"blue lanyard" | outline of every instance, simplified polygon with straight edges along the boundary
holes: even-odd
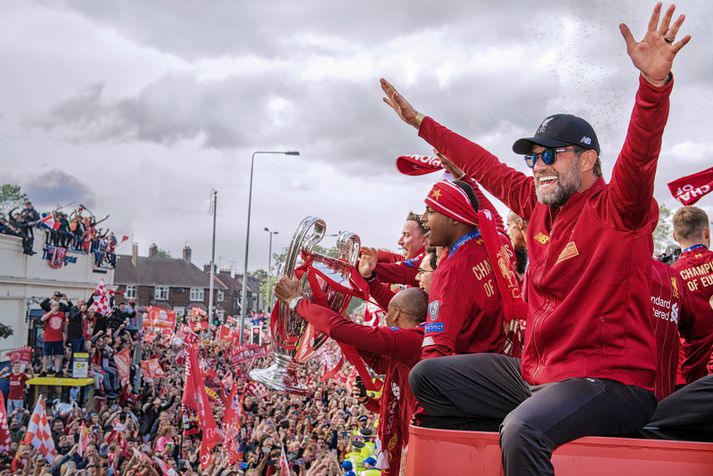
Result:
[[[476,230],[466,235],[465,235],[458,239],[449,252],[449,256],[452,256],[460,246],[469,241],[473,239],[476,239],[480,237],[480,230]]]
[[[707,248],[705,245],[701,244],[698,244],[691,246],[683,250],[682,253],[684,253],[695,250],[701,248]]]

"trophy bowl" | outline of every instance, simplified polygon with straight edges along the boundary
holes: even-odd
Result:
[[[321,218],[307,216],[298,226],[293,236],[280,275],[290,277],[300,276],[300,286],[309,301],[313,301],[314,290],[309,283],[307,268],[312,268],[315,284],[320,287],[319,294],[324,297],[329,308],[341,315],[346,311],[352,296],[343,290],[355,290],[350,276],[358,261],[361,247],[360,237],[350,232],[341,232],[337,239],[338,257],[334,258],[317,253],[313,249],[326,234],[326,224]],[[308,390],[298,379],[297,370],[301,364],[309,360],[327,340],[328,336],[315,330],[310,324],[289,308],[287,304],[278,301],[273,308],[270,325],[272,337],[271,342],[275,362],[267,368],[250,370],[249,375],[253,380],[275,390],[306,396]]]

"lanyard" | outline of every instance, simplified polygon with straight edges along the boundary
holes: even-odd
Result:
[[[451,249],[448,256],[452,256],[460,246],[469,241],[480,237],[480,231],[476,229],[472,232],[465,235],[458,239]]]
[[[684,253],[695,250],[701,248],[707,248],[705,245],[701,244],[698,244],[691,246],[683,250],[682,253]]]

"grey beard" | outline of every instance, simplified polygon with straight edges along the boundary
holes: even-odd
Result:
[[[566,183],[559,182],[558,187],[553,194],[541,195],[539,188],[536,187],[536,196],[539,202],[554,208],[558,208],[564,205],[571,196],[578,190],[581,185],[581,180],[577,175]]]

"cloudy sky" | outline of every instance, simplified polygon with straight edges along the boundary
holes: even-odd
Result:
[[[623,142],[638,76],[628,57],[617,24],[627,22],[638,39],[643,35],[653,1],[404,1],[378,2],[186,0],[120,1],[8,0],[0,5],[0,183],[19,183],[40,208],[75,202],[89,206],[97,215],[111,214],[108,225],[119,234],[133,234],[144,255],[152,241],[176,256],[187,242],[198,265],[210,259],[211,218],[208,214],[210,189],[219,190],[217,255],[222,266],[243,269],[250,157],[255,150],[299,150],[302,156],[262,155],[256,158],[253,199],[250,268],[266,267],[268,236],[263,227],[279,231],[274,248],[286,246],[297,223],[308,214],[325,218],[329,231],[350,230],[360,234],[365,244],[394,248],[406,211],[423,209],[422,199],[434,177],[410,178],[396,173],[394,159],[400,154],[430,154],[430,149],[382,103],[378,79],[386,76],[420,110],[492,150],[504,160],[525,171],[523,160],[509,152],[513,139],[532,134],[544,116],[562,111],[587,117],[599,135],[606,177]],[[657,181],[656,198],[675,208],[664,183],[713,164],[713,141],[711,137],[713,58],[713,5],[708,0],[683,0],[677,6],[688,17],[682,31],[694,35],[673,66],[676,80]]]

